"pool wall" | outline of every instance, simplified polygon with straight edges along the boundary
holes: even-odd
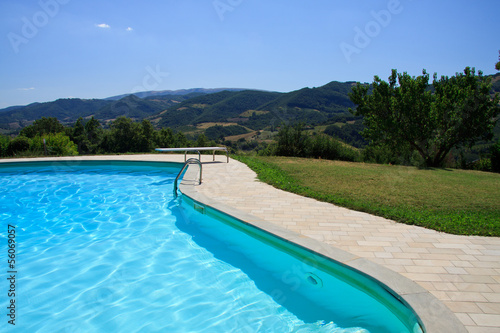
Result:
[[[218,219],[227,214],[229,219],[239,220],[243,229],[245,225],[249,225],[268,234],[274,235],[279,239],[307,250],[321,257],[326,258],[358,273],[363,277],[368,277],[373,280],[412,311],[424,332],[455,333],[467,332],[466,328],[450,310],[439,300],[421,286],[396,272],[358,256],[288,230],[247,213],[221,203],[208,197],[197,191],[195,180],[199,171],[198,166],[190,166],[179,186],[179,190],[186,196],[194,209],[205,214],[214,214]],[[418,332],[417,326],[414,332]],[[401,318],[402,321],[409,321]]]
[[[204,231],[220,241],[234,246],[234,250],[242,253],[253,262],[273,275],[284,284],[283,290],[292,290],[324,308],[338,314],[338,318],[333,322],[346,323],[350,321],[346,318],[352,318],[356,324],[366,328],[365,325],[376,325],[368,329],[382,330],[386,332],[422,332],[419,328],[421,324],[413,310],[398,296],[373,279],[358,271],[309,250],[289,241],[212,208],[183,195],[181,199],[181,205],[185,210],[186,220],[202,225]],[[220,223],[227,225],[225,229],[220,227]],[[280,294],[280,290],[276,290],[271,294]],[[209,218],[204,220],[199,214]]]
[[[368,260],[326,244],[301,235],[219,202],[208,197],[197,191],[197,187],[194,181],[188,181],[195,178],[199,168],[190,165],[184,178],[178,187],[180,191],[198,205],[195,209],[205,209],[209,207],[217,211],[233,217],[238,220],[292,243],[358,271],[378,281],[391,292],[411,307],[418,316],[426,332],[445,332],[456,333],[467,332],[466,328],[450,310],[440,301],[425,289],[409,279],[389,269]],[[184,155],[173,155],[169,154],[167,159],[164,155],[151,155],[91,156],[10,159],[1,159],[0,163],[48,161],[59,163],[91,160],[102,161],[106,160],[125,161],[150,161],[179,163],[180,168],[184,163]]]

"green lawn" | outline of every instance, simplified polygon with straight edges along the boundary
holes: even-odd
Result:
[[[463,235],[500,236],[500,174],[452,169],[419,169],[412,167],[294,158],[276,157],[236,157],[258,173],[259,179],[281,189],[353,209],[370,213],[408,224],[413,224],[444,232]]]

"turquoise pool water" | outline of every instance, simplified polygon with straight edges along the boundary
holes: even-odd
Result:
[[[385,332],[411,332],[416,318],[394,299],[381,300],[378,296],[383,290],[368,295],[349,283],[350,274],[340,267],[332,266],[300,249],[290,250],[293,255],[284,254],[287,245],[219,213],[198,205],[185,197],[175,201],[172,192],[174,179],[181,167],[172,164],[125,162],[82,162],[78,163],[18,163],[0,166],[0,213],[2,244],[8,244],[10,225],[15,227],[15,267],[7,267],[8,248],[3,245],[0,260],[3,273],[13,268],[15,296],[8,296],[10,280],[2,279],[0,298],[4,314],[0,326],[19,332]],[[371,291],[381,287],[361,278],[358,287]],[[15,325],[9,324],[8,305],[15,300]],[[342,278],[332,277],[331,272],[341,274]]]

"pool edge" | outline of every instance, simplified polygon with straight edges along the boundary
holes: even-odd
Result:
[[[183,194],[199,202],[245,222],[265,231],[350,267],[372,277],[388,287],[408,303],[419,317],[427,333],[440,332],[460,333],[468,331],[455,314],[439,300],[428,291],[413,281],[383,266],[330,245],[299,234],[281,227],[272,223],[209,198],[197,191],[196,187],[188,182],[181,182],[179,188]],[[143,155],[107,155],[59,157],[25,158],[0,159],[0,163],[19,162],[35,162],[46,161],[50,162],[95,160],[100,161],[113,160],[142,161],[149,162],[154,161],[184,164],[184,155],[169,155],[170,161],[164,159],[165,155],[155,154]],[[189,166],[192,171],[198,171]]]
[[[330,245],[299,234],[255,216],[214,200],[197,191],[196,187],[190,182],[180,182],[179,189],[182,193],[191,199],[251,225],[276,236],[349,267],[371,277],[387,287],[389,292],[394,293],[408,304],[421,321],[426,333],[440,332],[459,333],[468,331],[455,314],[431,293],[410,279],[390,269],[366,259]],[[197,172],[189,167],[187,172]]]

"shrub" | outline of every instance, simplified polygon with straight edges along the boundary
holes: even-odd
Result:
[[[390,149],[385,146],[371,144],[364,149],[362,155],[363,162],[382,164],[395,164],[396,159]]]
[[[33,152],[37,152],[41,153],[44,151],[44,147],[43,138],[46,142],[47,152],[48,155],[65,156],[71,156],[78,155],[78,151],[77,146],[69,137],[61,133],[55,134],[50,134],[42,136],[37,136],[32,139],[31,149]]]
[[[12,156],[25,151],[29,150],[30,146],[30,141],[27,137],[23,136],[18,136],[9,142],[7,150],[7,155]]]
[[[471,164],[473,170],[484,171],[491,171],[492,169],[491,160],[487,158],[481,158],[478,160],[473,162],[472,165]]]
[[[0,157],[7,157],[8,155],[8,148],[10,140],[10,138],[6,136],[2,135],[0,135]]]
[[[277,144],[276,151],[276,155],[283,156],[306,157],[309,143],[309,138],[303,131],[304,125],[299,123],[293,126],[284,125],[280,130],[278,134]]]
[[[279,130],[277,144],[268,146],[260,155],[264,156],[274,155],[283,156],[306,157],[320,158],[334,160],[354,161],[359,160],[359,152],[351,147],[335,139],[331,138],[326,135],[322,134],[311,136],[302,130],[304,125],[299,124],[294,126],[285,126]]]

